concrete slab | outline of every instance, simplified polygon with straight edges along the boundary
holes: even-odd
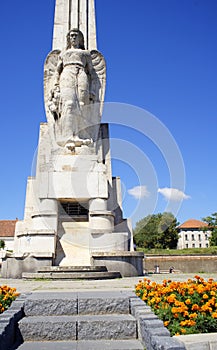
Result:
[[[108,340],[106,341],[82,341],[76,342],[78,341],[62,342],[26,342],[21,345],[18,349],[19,350],[73,350],[127,350],[143,350],[144,348],[140,342],[136,340],[122,340],[116,341]]]
[[[143,350],[144,348],[140,342],[136,340],[110,340],[104,341],[106,340],[102,341],[79,341],[77,345],[77,350],[126,350]]]
[[[77,343],[76,341],[64,342],[66,341],[56,342],[49,341],[51,342],[26,342],[21,345],[18,349],[21,350],[76,350],[77,348]]]

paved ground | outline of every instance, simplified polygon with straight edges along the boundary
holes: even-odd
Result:
[[[0,286],[5,285],[16,288],[18,292],[22,293],[26,292],[35,291],[39,292],[42,291],[50,291],[50,290],[58,292],[65,291],[78,291],[101,290],[129,290],[134,291],[135,286],[142,277],[130,277],[132,278],[127,278],[108,280],[92,280],[88,281],[78,280],[53,281],[45,280],[35,280],[27,281],[19,279],[6,279],[0,278]],[[143,276],[148,278],[153,281],[161,282],[165,279],[170,279],[178,281],[185,281],[189,278],[193,278],[196,274],[187,274],[175,273],[171,274],[167,273],[168,274],[154,274],[147,276]],[[217,281],[217,272],[215,273],[204,273],[199,275],[206,280],[210,277]]]

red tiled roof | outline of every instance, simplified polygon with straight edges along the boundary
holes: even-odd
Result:
[[[13,237],[15,232],[15,227],[17,220],[0,220],[0,237]]]
[[[194,219],[190,219],[186,221],[177,228],[183,229],[186,228],[193,229],[200,228],[208,226],[208,224],[204,222]]]

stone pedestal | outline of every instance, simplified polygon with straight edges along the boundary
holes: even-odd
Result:
[[[42,123],[40,131],[36,173],[34,177],[28,178],[24,220],[18,221],[16,226],[14,254],[3,258],[2,277],[21,277],[23,272],[36,272],[41,265],[54,266],[90,266],[100,261],[110,270],[117,271],[117,257],[123,276],[129,270],[129,275],[141,274],[141,269],[128,269],[127,265],[135,266],[135,254],[127,254],[132,247],[132,232],[127,220],[122,219],[121,197],[119,179],[111,178],[111,165],[109,148],[108,125],[103,123],[100,127],[98,141],[90,146],[83,146],[73,153],[63,148],[53,149],[47,123]],[[115,251],[117,255],[114,259]]]

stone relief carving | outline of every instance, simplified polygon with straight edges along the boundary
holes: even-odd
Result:
[[[55,50],[49,53],[46,59],[44,69],[44,92],[45,106],[48,123],[53,127],[55,141],[60,146],[73,150],[75,146],[87,145],[96,140],[98,132],[98,128],[101,118],[104,98],[106,78],[106,67],[104,58],[100,52],[96,50],[89,51],[84,49],[84,40],[82,32],[77,29],[71,29],[67,35],[67,45],[65,50]]]

